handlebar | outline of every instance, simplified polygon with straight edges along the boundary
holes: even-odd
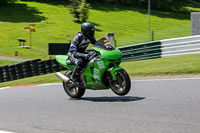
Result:
[[[91,51],[90,55],[89,53],[90,57],[89,56],[88,60],[92,60],[97,54],[97,52],[93,51]]]

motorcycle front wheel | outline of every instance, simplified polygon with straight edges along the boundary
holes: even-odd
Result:
[[[128,91],[129,93],[131,87],[131,83],[130,78],[126,71],[123,69],[119,69],[121,70],[117,70],[116,73],[117,80],[112,80],[112,78],[110,78],[109,83],[112,91],[116,94],[122,96],[128,94]]]
[[[64,89],[68,96],[70,96],[72,98],[80,98],[84,95],[85,91],[85,89],[77,87],[78,86],[70,87],[70,83],[63,82],[63,85]],[[68,76],[71,80],[71,74],[70,74]]]

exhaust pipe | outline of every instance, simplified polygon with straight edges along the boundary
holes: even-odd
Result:
[[[68,82],[70,79],[61,73],[60,72],[56,72],[56,76],[60,79],[65,82]]]

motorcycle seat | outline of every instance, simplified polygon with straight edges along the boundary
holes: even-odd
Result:
[[[69,60],[65,63],[68,65],[74,65],[74,63]]]

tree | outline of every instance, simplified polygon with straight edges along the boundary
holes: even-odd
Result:
[[[75,19],[78,19],[75,21],[79,21],[80,17],[80,0],[69,0],[71,1],[70,8],[70,13],[73,14]]]
[[[89,17],[89,12],[90,4],[87,3],[86,0],[69,0],[71,1],[70,8],[70,13],[73,14],[76,22],[85,22]]]
[[[86,21],[89,17],[89,11],[90,5],[88,3],[87,4],[85,0],[82,0],[80,7],[80,14],[81,12],[80,16],[81,22],[86,22]]]
[[[13,3],[17,1],[18,0],[0,0],[0,3]]]

